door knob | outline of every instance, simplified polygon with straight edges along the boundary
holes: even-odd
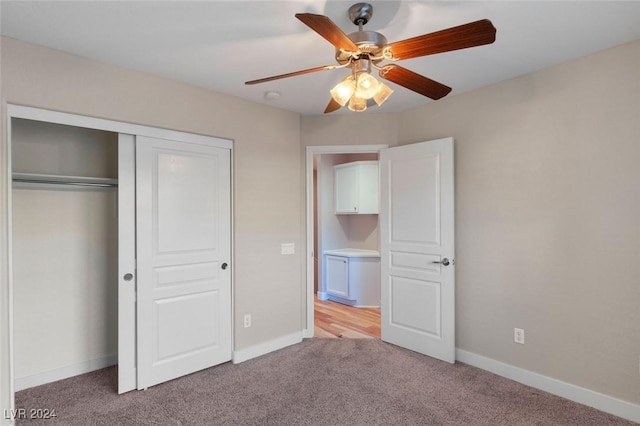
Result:
[[[445,266],[448,266],[450,264],[450,260],[448,258],[444,258],[440,261],[434,261],[431,263],[437,264],[441,264]]]
[[[228,266],[228,264],[226,263],[222,263],[221,268],[221,269],[226,270],[226,269]]]
[[[133,278],[133,274],[129,273],[126,273],[123,277],[124,280],[127,281],[131,281]]]

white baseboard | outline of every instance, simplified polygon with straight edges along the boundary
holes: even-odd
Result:
[[[456,360],[482,369],[526,385],[597,409],[634,422],[640,423],[640,405],[621,400],[584,388],[501,362],[456,348]]]
[[[14,386],[16,392],[22,390],[71,377],[101,369],[118,363],[118,354],[113,354],[107,356],[60,368],[24,377],[16,378]]]
[[[295,344],[302,342],[302,332],[298,330],[298,332],[288,335],[257,345],[238,351],[234,351],[232,358],[232,362],[236,364],[258,357],[283,348]]]

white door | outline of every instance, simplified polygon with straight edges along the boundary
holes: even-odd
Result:
[[[120,134],[118,144],[118,298],[118,393],[122,393],[136,389],[136,292],[135,275],[136,271],[135,218],[135,135]]]
[[[230,150],[221,148],[137,136],[136,146],[137,284],[138,288],[137,303],[137,388],[141,389],[231,360],[231,273],[228,264],[230,260]]]
[[[452,363],[455,361],[455,341],[454,308],[455,298],[454,275],[454,198],[453,138],[437,140],[380,150],[381,209],[380,216],[381,259],[381,328],[382,340]]]

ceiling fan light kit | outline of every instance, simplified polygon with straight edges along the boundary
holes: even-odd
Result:
[[[332,89],[330,91],[333,100],[342,106],[348,104],[348,108],[353,111],[364,111],[367,107],[366,100],[373,99],[379,107],[394,92],[391,88],[376,79],[370,73],[372,65],[370,59],[360,59],[352,63],[352,74],[347,76]],[[349,101],[354,98],[353,102]]]
[[[378,106],[381,106],[389,97],[393,92],[393,91],[390,87],[385,84],[381,82],[379,82],[379,88],[373,98],[375,102]]]
[[[349,75],[339,83],[332,89],[331,88],[330,93],[333,99],[342,106],[346,104],[352,96],[355,91],[356,86],[354,81],[353,76]]]
[[[358,112],[365,111],[367,107],[367,103],[366,99],[355,96],[352,96],[349,101],[348,108],[353,111]]]
[[[378,70],[379,77],[435,100],[445,97],[452,89],[444,84],[435,81],[395,64],[378,65],[384,60],[393,61],[419,57],[493,43],[495,39],[496,29],[489,20],[485,19],[396,42],[388,43],[384,35],[373,31],[364,31],[363,26],[373,17],[373,7],[367,3],[358,3],[351,6],[348,11],[349,17],[359,30],[347,35],[326,16],[304,13],[294,15],[302,22],[335,46],[338,65],[328,65],[250,81],[244,84],[251,85],[320,71],[344,68],[349,68],[351,73],[330,90],[331,98],[324,112],[329,113],[347,105],[350,110],[359,112],[367,110],[367,101],[371,99],[380,107],[393,92],[391,88],[371,75],[372,68]]]

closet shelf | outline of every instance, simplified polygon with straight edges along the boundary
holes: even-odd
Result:
[[[63,185],[110,188],[118,186],[118,180],[111,178],[88,177],[80,176],[71,176],[44,174],[23,173],[12,173],[12,179],[14,183],[26,184],[49,185]]]

